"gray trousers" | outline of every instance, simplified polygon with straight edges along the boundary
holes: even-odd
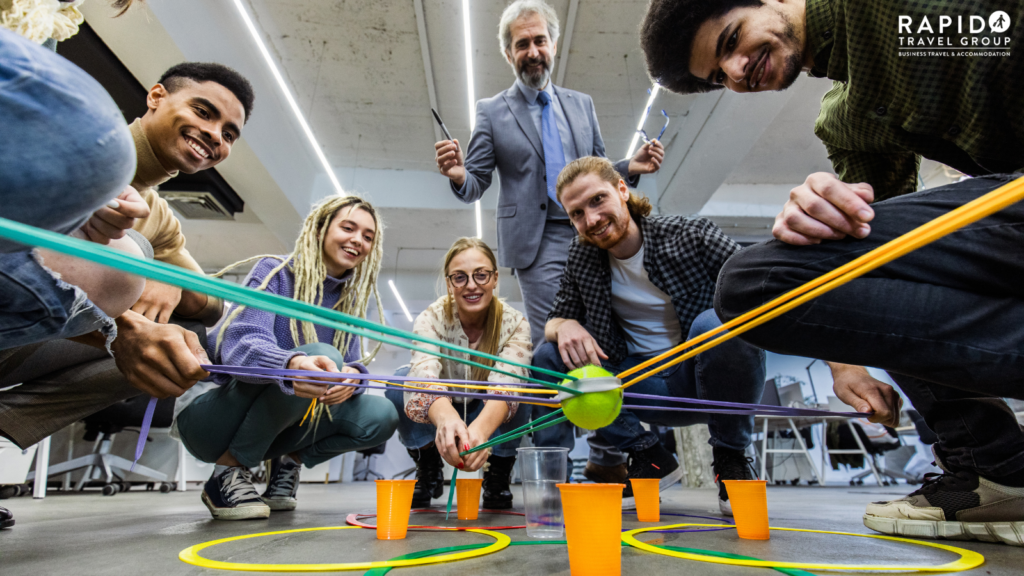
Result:
[[[531,329],[531,339],[535,350],[544,342],[544,327],[558,290],[567,260],[569,246],[576,233],[568,220],[547,220],[543,232],[543,238],[537,255],[530,267],[515,270],[526,309],[526,313]],[[567,422],[534,433],[534,444],[543,447],[565,447],[571,449],[575,444],[574,427]],[[626,458],[621,452],[592,432],[587,438],[591,449],[590,460],[600,465],[613,466],[626,462]],[[534,420],[548,413],[550,409],[538,406],[532,406]]]
[[[0,390],[0,433],[24,449],[51,435],[69,425],[118,402],[142,394],[139,390],[133,387],[118,369],[114,360],[105,350],[67,340],[52,340],[0,351],[0,389],[22,383],[7,390]],[[197,321],[171,321],[196,332],[205,348],[206,329]]]

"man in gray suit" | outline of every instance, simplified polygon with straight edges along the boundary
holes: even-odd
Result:
[[[582,93],[554,86],[549,75],[557,47],[559,24],[554,10],[541,0],[518,0],[505,9],[499,25],[499,39],[503,51],[517,78],[515,84],[507,90],[477,103],[475,128],[465,158],[457,140],[436,143],[436,161],[441,173],[451,179],[452,192],[466,204],[480,199],[490,185],[494,168],[498,169],[500,184],[497,212],[499,265],[512,268],[521,288],[535,348],[544,342],[544,327],[566,263],[569,245],[575,234],[566,214],[554,197],[558,172],[569,162],[583,156],[606,156],[592,97]],[[644,145],[633,157],[616,162],[614,166],[632,188],[637,186],[640,174],[656,172],[664,156],[664,148],[656,139]],[[563,424],[538,433],[533,440],[539,445],[573,447],[571,426]],[[618,455],[597,463],[615,467],[625,459]]]

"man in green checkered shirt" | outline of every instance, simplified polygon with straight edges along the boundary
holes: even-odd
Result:
[[[791,195],[772,228],[776,240],[745,249],[728,261],[719,276],[715,307],[725,322],[1016,178],[1024,168],[1024,57],[1024,2],[1004,0],[653,0],[641,28],[641,41],[651,75],[665,88],[686,94],[726,88],[741,93],[787,89],[801,73],[833,81],[813,129],[825,145],[836,174],[813,173]],[[862,365],[885,369],[939,437],[933,451],[944,472],[904,499],[868,505],[864,525],[883,533],[992,541],[1024,546],[1024,433],[1001,397],[1024,397],[1024,209],[1017,204],[931,244],[741,336],[773,352],[826,359],[833,371],[835,394],[859,411],[875,413],[871,420],[897,426],[903,401],[893,388],[873,378]],[[941,188],[916,192],[920,157],[936,160],[975,178]]]

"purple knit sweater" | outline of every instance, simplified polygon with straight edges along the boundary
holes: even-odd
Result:
[[[246,307],[228,326],[219,354],[215,353],[216,343],[223,326],[223,321],[215,327],[208,337],[208,355],[215,363],[223,365],[283,369],[293,357],[306,354],[290,350],[306,342],[293,342],[288,318],[253,308]],[[265,291],[290,298],[294,298],[294,276],[289,266],[274,275]],[[340,278],[327,277],[323,285],[323,306],[330,309],[340,298],[343,286],[352,275],[350,270]],[[279,260],[272,258],[264,258],[255,265],[244,283],[248,287],[257,288],[272,270],[280,264]],[[209,379],[222,386],[235,378],[244,382],[256,384],[278,383],[286,394],[294,394],[290,381],[280,381],[248,376],[242,377],[215,374]],[[366,368],[355,360],[360,359],[359,337],[352,337],[349,348],[344,356],[347,365],[367,374]],[[331,344],[336,331],[316,324],[315,329],[319,342]],[[355,394],[362,393],[365,389],[357,387]]]

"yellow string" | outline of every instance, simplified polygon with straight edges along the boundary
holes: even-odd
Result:
[[[419,390],[425,390],[420,385],[426,386],[435,385],[441,385],[447,387],[454,387],[470,389],[497,391],[504,391],[518,393],[543,394],[558,394],[558,391],[545,389],[535,390],[520,388],[514,388],[493,386],[458,384],[434,382],[425,382],[409,381],[404,383],[376,380],[372,380],[372,382],[394,386]]]
[[[313,398],[311,402],[309,407],[306,412],[300,424],[300,428],[313,411],[315,407],[317,402],[317,398]]]
[[[626,388],[660,371],[684,361],[755,327],[885,264],[895,259],[1024,199],[1024,178],[1020,178],[939,217],[867,253],[862,256],[720,326],[619,374],[618,378],[623,379],[728,330],[730,332],[626,383],[621,387]]]

